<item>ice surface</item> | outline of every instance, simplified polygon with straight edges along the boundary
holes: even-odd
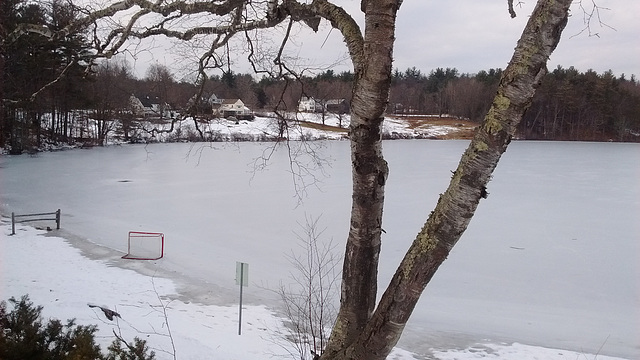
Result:
[[[640,147],[636,144],[600,143],[514,142],[504,156],[471,225],[426,290],[400,342],[401,347],[422,354],[432,348],[465,349],[479,341],[517,343],[595,353],[630,358],[640,358],[639,236],[640,232]],[[244,292],[247,303],[278,308],[270,290],[286,279],[290,268],[284,254],[298,248],[296,234],[307,216],[320,217],[320,227],[327,227],[324,235],[342,246],[348,229],[351,190],[348,141],[311,142],[320,158],[331,162],[315,172],[317,184],[307,177],[306,196],[300,205],[294,185],[302,182],[291,174],[290,157],[283,147],[272,153],[269,144],[165,144],[122,146],[41,154],[37,157],[9,156],[0,157],[1,206],[3,214],[62,210],[62,229],[59,233],[92,258],[109,259],[110,249],[125,252],[127,231],[159,231],[166,235],[165,258],[153,264],[115,263],[148,274],[158,273],[175,279],[181,298],[213,305],[230,305],[236,300],[235,261],[249,262],[251,286]],[[384,289],[397,264],[445,188],[467,141],[386,141],[383,148],[391,170],[387,186],[379,288]],[[271,153],[267,170],[254,172],[254,165]],[[297,165],[313,168],[314,160],[303,156]]]

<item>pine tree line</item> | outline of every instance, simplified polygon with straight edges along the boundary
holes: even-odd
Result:
[[[302,76],[296,79],[275,79],[267,77],[257,80],[251,75],[228,71],[210,77],[204,84],[185,81],[176,81],[169,68],[162,65],[151,65],[143,79],[137,79],[130,64],[118,59],[94,65],[78,60],[90,50],[87,41],[80,33],[51,41],[33,33],[14,38],[9,35],[22,23],[45,25],[55,28],[63,27],[79,15],[78,9],[66,1],[54,0],[49,3],[35,3],[22,0],[5,0],[0,6],[0,99],[0,146],[16,153],[33,148],[40,148],[45,142],[102,144],[109,134],[117,134],[127,140],[128,130],[139,120],[131,110],[131,95],[151,97],[180,111],[183,116],[196,115],[192,101],[198,93],[202,99],[214,94],[220,98],[239,98],[252,109],[260,111],[295,111],[302,95],[322,100],[345,99],[349,104],[354,74],[348,71],[339,73],[328,70],[312,76]],[[623,75],[617,77],[610,71],[600,74],[591,70],[581,72],[573,68],[558,67],[546,76],[518,130],[521,139],[613,141],[640,141],[640,84],[633,75],[628,79]],[[402,71],[394,70],[387,114],[401,115],[424,114],[458,117],[480,122],[488,110],[502,73],[501,69],[482,70],[475,74],[460,74],[456,68],[438,68],[427,73],[413,67]]]

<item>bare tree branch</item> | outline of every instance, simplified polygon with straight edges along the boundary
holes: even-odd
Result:
[[[292,0],[279,2],[275,0],[267,2],[265,6],[256,8],[251,12],[261,17],[250,18],[241,15],[246,12],[248,5],[253,7],[255,3],[243,0],[211,1],[200,1],[189,3],[184,1],[154,2],[143,0],[126,0],[114,3],[106,8],[95,11],[57,31],[52,30],[46,27],[27,24],[20,25],[9,37],[13,39],[27,33],[35,33],[52,39],[64,37],[93,26],[94,43],[97,53],[93,56],[109,58],[118,52],[129,38],[146,38],[159,35],[186,41],[190,40],[198,35],[231,35],[244,31],[274,27],[288,18],[292,21],[302,21],[317,32],[320,17],[327,19],[336,27],[343,29],[350,28],[350,32],[358,33],[357,25],[343,9],[327,2],[326,0],[316,0],[309,4],[303,4]],[[128,17],[126,25],[114,27],[102,40],[98,36],[95,25],[99,21],[135,9],[140,9]],[[186,29],[180,29],[176,20],[189,15],[205,15],[209,17],[217,17],[222,21],[216,26],[197,26]],[[161,15],[162,19],[149,26],[142,25],[147,15]],[[351,41],[348,47],[357,53],[361,43]]]
[[[271,339],[295,358],[303,360],[309,360],[318,359],[324,350],[328,339],[328,332],[335,322],[336,312],[335,305],[337,301],[339,281],[339,268],[340,258],[335,252],[335,246],[331,240],[323,240],[324,230],[318,229],[319,217],[315,218],[307,216],[304,224],[300,224],[303,233],[295,234],[299,241],[300,251],[293,250],[286,256],[292,267],[289,278],[293,282],[289,284],[281,283],[279,289],[273,290],[280,297],[287,329],[282,338]]]
[[[511,17],[511,18],[515,18],[517,15],[514,9],[514,1],[512,0],[508,0],[508,10]],[[518,2],[516,5],[520,7],[525,3],[521,1],[518,1]]]
[[[590,38],[591,36],[600,37],[599,33],[593,31],[592,26],[593,22],[597,19],[597,25],[616,31],[616,29],[602,21],[600,14],[601,10],[611,10],[608,8],[602,7],[598,5],[595,0],[590,0],[590,5],[585,5],[586,0],[581,0],[577,2],[582,12],[583,21],[584,27],[576,34],[571,36],[571,38],[578,36],[586,32]]]

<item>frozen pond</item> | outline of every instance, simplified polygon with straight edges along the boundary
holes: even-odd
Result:
[[[640,220],[640,148],[639,144],[538,142],[514,142],[504,156],[488,189],[489,199],[483,200],[468,230],[427,289],[400,342],[409,351],[440,345],[462,346],[479,339],[522,343],[598,353],[629,358],[640,358]],[[246,299],[252,303],[277,306],[270,291],[287,278],[290,267],[284,254],[298,248],[297,236],[306,217],[318,218],[325,239],[333,239],[341,251],[348,230],[351,182],[347,141],[311,143],[318,157],[327,162],[321,170],[313,170],[317,183],[307,176],[306,196],[299,205],[295,185],[288,154],[282,147],[272,154],[269,166],[263,171],[254,171],[255,160],[270,153],[269,144],[162,144],[100,148],[0,158],[0,208],[4,214],[62,210],[62,235],[97,256],[101,253],[86,242],[125,252],[127,231],[160,231],[167,237],[165,258],[153,264],[117,262],[144,272],[161,270],[161,275],[178,279],[185,297],[206,303],[226,304],[236,301],[235,261],[250,263],[250,284]],[[384,289],[401,257],[435,204],[438,194],[444,191],[467,141],[386,141],[383,148],[391,170],[387,187],[380,275],[380,292]],[[303,155],[298,166],[313,167],[314,163]]]

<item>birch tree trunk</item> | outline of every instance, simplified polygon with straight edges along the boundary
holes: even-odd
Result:
[[[324,353],[323,359],[332,359],[334,355],[350,344],[362,333],[374,310],[377,293],[377,272],[381,240],[384,187],[389,169],[382,153],[381,131],[391,83],[392,57],[396,15],[400,2],[396,0],[364,0],[361,8],[366,14],[362,56],[352,57],[355,73],[352,101],[350,129],[352,176],[353,189],[350,228],[345,253],[342,277],[341,304],[337,319],[327,348]]]
[[[380,224],[385,181],[387,172],[380,150],[381,121],[361,115],[366,114],[377,116],[377,112],[364,112],[359,106],[378,109],[362,99],[363,95],[369,98],[361,79],[354,89],[354,108],[352,112],[352,153],[354,186],[351,228],[345,256],[341,310],[328,347],[321,359],[384,360],[397,342],[417,302],[426,286],[467,227],[481,199],[487,196],[486,187],[501,156],[506,149],[546,72],[547,60],[557,45],[568,19],[571,0],[539,0],[522,34],[509,64],[503,73],[497,92],[490,109],[478,131],[463,155],[449,185],[403,259],[375,311],[367,320],[363,319],[371,310],[376,287],[375,278],[380,240]],[[391,49],[381,48],[376,57],[366,56],[362,68],[377,67],[375,71],[382,71],[391,62]],[[373,42],[377,45],[383,43],[382,39],[369,37],[369,26],[381,24],[370,20],[377,11],[367,8],[367,30],[365,34],[365,49]],[[379,90],[370,93],[388,92],[388,82],[370,83]],[[389,27],[388,32],[376,31],[392,36],[393,24],[382,23]],[[385,76],[391,77],[391,67]]]

